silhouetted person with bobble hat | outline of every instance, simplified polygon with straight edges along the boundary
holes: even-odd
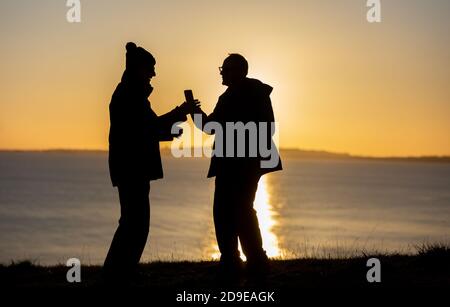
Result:
[[[203,130],[207,122],[217,122],[223,127],[222,148],[224,155],[220,156],[215,154],[211,159],[208,177],[216,176],[213,211],[216,236],[221,256],[220,261],[223,277],[233,279],[240,276],[243,267],[238,248],[238,238],[247,259],[247,270],[251,277],[263,277],[269,272],[268,258],[263,248],[261,235],[258,220],[253,205],[260,177],[264,174],[282,169],[281,161],[276,148],[272,141],[273,132],[268,124],[268,130],[264,131],[258,128],[255,144],[259,142],[258,136],[264,134],[276,155],[273,164],[269,167],[262,167],[261,162],[266,159],[260,155],[253,156],[249,154],[249,147],[253,140],[247,138],[245,144],[245,155],[240,157],[234,156],[230,157],[226,155],[228,143],[224,141],[229,137],[225,128],[227,123],[233,123],[240,122],[245,124],[250,123],[274,123],[274,116],[270,97],[272,87],[255,79],[247,78],[248,68],[248,61],[241,54],[230,54],[224,61],[220,71],[222,78],[222,84],[229,88],[221,95],[212,113],[208,116],[197,106],[194,113],[201,114],[203,127],[197,127]],[[234,138],[234,151],[237,147],[237,142]],[[218,141],[216,135],[215,150]]]
[[[149,231],[150,213],[149,193],[150,189],[150,181],[163,178],[163,173],[159,145],[159,141],[167,141],[172,139],[171,128],[174,123],[187,120],[186,114],[191,113],[195,105],[195,102],[186,102],[164,115],[158,116],[152,109],[148,98],[153,89],[149,82],[155,75],[155,59],[148,51],[130,42],[126,44],[126,68],[110,102],[109,165],[110,174],[113,186],[118,188],[121,212],[120,220],[104,264],[104,274],[108,281],[128,281],[135,276],[138,263],[145,247]]]

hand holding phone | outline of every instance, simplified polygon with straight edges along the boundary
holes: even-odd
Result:
[[[184,91],[186,102],[182,105],[187,113],[194,113],[195,110],[200,107],[200,103],[199,101],[194,99],[193,93],[192,90],[188,89]]]
[[[194,98],[192,90],[188,89],[184,91],[184,95],[185,95],[186,102],[190,102],[194,101]]]

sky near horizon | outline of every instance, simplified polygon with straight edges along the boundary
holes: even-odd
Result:
[[[154,110],[160,115],[183,102],[183,89],[191,88],[207,113],[212,111],[219,95],[224,91],[218,69],[227,54],[233,52],[242,53],[250,63],[249,75],[273,86],[272,101],[279,128],[280,147],[323,150],[373,156],[436,155],[450,155],[450,0],[381,0],[381,23],[368,23],[366,19],[366,0],[218,1],[143,1],[81,0],[81,23],[68,23],[66,19],[66,0],[7,0],[0,3],[0,149],[107,149],[109,124],[108,104],[125,66],[125,42],[133,41],[150,51],[156,57],[156,77],[151,81],[155,89],[150,98]]]

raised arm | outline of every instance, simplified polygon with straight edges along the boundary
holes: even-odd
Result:
[[[190,113],[192,119],[196,127],[204,132],[208,134],[214,134],[214,130],[210,131],[211,130],[205,130],[205,125],[210,122],[217,121],[217,105],[213,112],[209,115],[206,114],[200,107],[200,105],[197,105],[192,113]]]
[[[159,139],[162,141],[168,141],[172,140],[176,136],[180,136],[172,134],[172,126],[178,122],[183,122],[187,120],[186,115],[193,112],[196,107],[197,107],[199,103],[197,100],[192,102],[184,102],[179,106],[175,108],[171,111],[165,114],[158,117],[158,121]]]

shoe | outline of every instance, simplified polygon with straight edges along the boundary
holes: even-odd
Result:
[[[247,260],[246,270],[248,277],[254,279],[263,279],[267,277],[270,273],[271,270],[270,261],[266,255],[256,258]]]
[[[244,274],[244,265],[241,259],[237,258],[232,260],[226,261],[222,260],[219,262],[218,273],[217,277],[218,281],[226,285],[239,285],[241,282]]]

